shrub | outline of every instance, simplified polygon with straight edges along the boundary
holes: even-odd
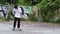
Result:
[[[34,14],[30,14],[29,19],[31,21],[37,21],[37,19]]]

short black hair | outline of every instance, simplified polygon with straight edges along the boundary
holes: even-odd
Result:
[[[16,9],[18,9],[18,6],[16,5],[13,7]]]

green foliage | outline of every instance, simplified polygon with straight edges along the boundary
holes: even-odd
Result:
[[[60,24],[60,19],[59,19],[55,22],[58,23]]]
[[[56,10],[58,10],[60,6],[60,1],[59,3],[60,0],[42,0],[39,4],[35,5],[39,8],[40,8],[41,12],[41,14],[43,21],[50,22],[55,21],[53,20],[54,18],[55,14],[56,15],[55,11],[56,13]]]
[[[37,19],[34,14],[30,14],[29,16],[29,20],[32,21],[37,21]]]
[[[0,4],[6,4],[7,0],[0,0]]]
[[[36,5],[38,3],[41,2],[41,0],[38,0],[37,2],[32,2],[33,0],[0,0],[0,4],[8,4],[9,3],[9,4],[13,4],[13,5],[22,5],[22,6],[25,5],[25,6],[32,6],[33,4]],[[35,1],[35,0],[34,0]]]
[[[32,0],[24,0],[26,5],[32,6]]]
[[[24,6],[22,5],[29,6],[33,6],[33,4],[37,6],[39,9],[40,7],[41,12],[41,16],[43,20],[44,21],[49,22],[53,22],[55,20],[53,20],[55,15],[57,14],[55,13],[57,9],[58,10],[60,7],[60,0],[38,0],[38,2],[33,2],[32,4],[32,0],[15,0],[14,3],[14,4]],[[36,21],[37,20],[34,15],[30,15],[29,19],[32,21]],[[6,1],[8,0],[0,0],[0,4],[8,4],[10,3]],[[10,17],[11,13],[10,15],[11,10],[8,14],[9,14],[8,19],[10,19]],[[60,20],[59,19],[55,22],[59,22]],[[13,3],[12,2],[12,4],[13,4]]]
[[[27,1],[29,0],[14,0],[14,5],[17,5],[24,6],[22,5],[29,6],[32,4],[32,0]]]
[[[10,20],[11,20],[11,15],[12,11],[9,11],[8,14],[7,18],[5,19]]]
[[[18,5],[25,5],[24,0],[18,0]]]

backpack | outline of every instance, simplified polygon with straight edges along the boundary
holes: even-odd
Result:
[[[22,15],[24,15],[24,11],[23,7],[20,7],[22,11]]]

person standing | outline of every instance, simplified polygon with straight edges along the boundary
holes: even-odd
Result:
[[[21,8],[16,5],[15,5],[13,9],[14,19],[13,30],[15,30],[16,26],[16,22],[18,21],[17,27],[21,32],[20,25],[20,24],[22,12]]]

